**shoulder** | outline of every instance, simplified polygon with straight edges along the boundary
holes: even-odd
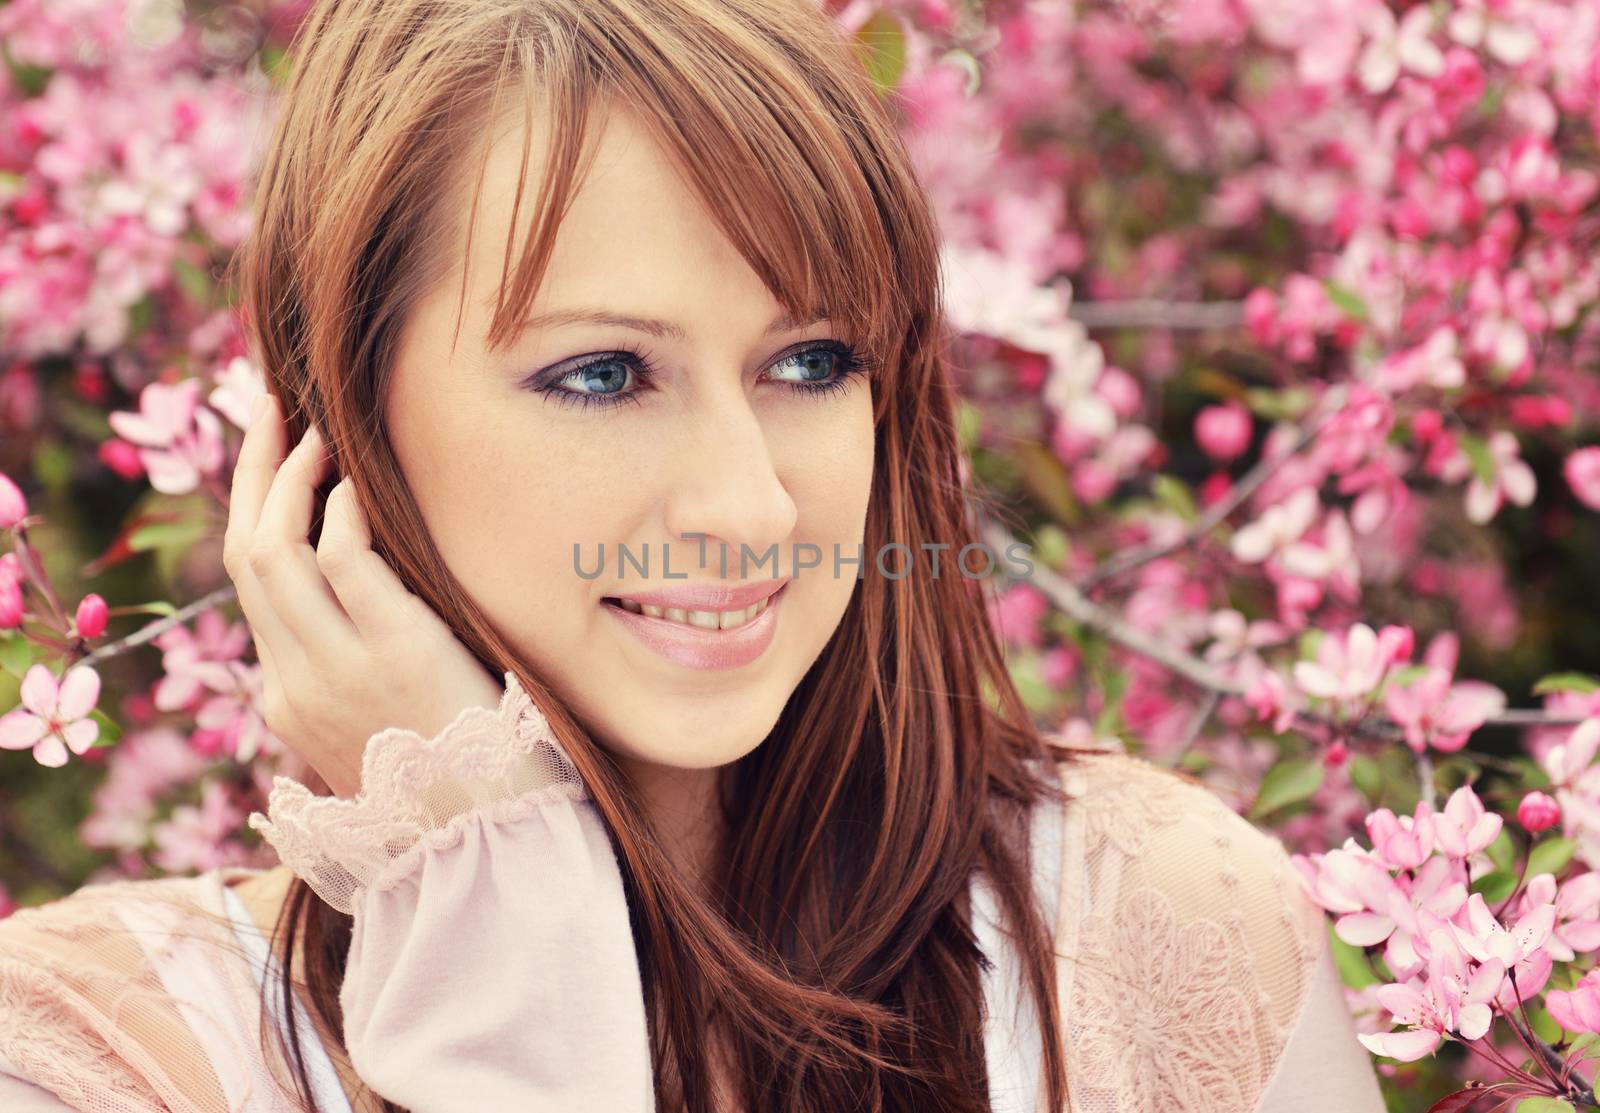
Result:
[[[245,996],[256,984],[222,904],[220,873],[192,877],[90,884],[59,900],[19,910],[0,922],[0,1057],[12,1072],[49,1090],[76,1108],[199,1109],[195,1088],[205,1089],[214,1054],[231,1047],[230,1053],[250,1058],[249,1016],[255,1005]],[[198,1014],[206,1017],[206,1034],[200,1039],[190,1023]],[[229,870],[235,878],[258,871]]]
[[[1307,998],[1326,939],[1323,915],[1305,898],[1280,841],[1250,823],[1202,784],[1120,752],[1079,755],[1060,763],[1062,783],[1068,795],[1062,901],[1062,984],[1083,1027],[1072,1048],[1083,1078],[1103,1075],[1128,1110],[1156,1109],[1145,1100],[1155,1079],[1188,1097],[1170,1108],[1219,1111],[1251,1108],[1270,1076],[1289,1032]]]

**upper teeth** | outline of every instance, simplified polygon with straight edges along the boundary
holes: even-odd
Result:
[[[668,608],[647,604],[643,604],[627,599],[619,599],[619,605],[634,613],[708,629],[728,629],[740,626],[751,621],[765,610],[769,600],[764,599],[749,607],[730,611],[711,611]]]

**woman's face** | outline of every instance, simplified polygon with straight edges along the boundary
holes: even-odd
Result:
[[[605,745],[624,760],[699,770],[733,762],[759,744],[839,623],[857,581],[856,564],[835,565],[833,553],[854,557],[863,539],[873,463],[872,389],[827,321],[792,323],[637,122],[616,112],[602,126],[594,167],[563,221],[531,317],[561,317],[529,327],[506,351],[491,354],[485,340],[507,242],[522,146],[520,128],[506,130],[493,144],[479,202],[479,226],[465,255],[467,293],[459,343],[452,353],[460,270],[422,299],[406,326],[387,404],[387,423],[401,466],[448,566],[497,626]],[[539,187],[538,131],[519,223],[519,242]],[[652,616],[639,600],[654,595],[683,613]],[[648,570],[618,559],[620,543]],[[749,621],[746,603],[766,608]]]

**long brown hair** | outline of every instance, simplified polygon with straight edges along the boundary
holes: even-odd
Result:
[[[813,0],[318,0],[291,51],[292,69],[258,182],[255,227],[235,259],[253,344],[296,437],[308,419],[321,424],[370,521],[374,546],[497,678],[512,670],[542,709],[585,780],[621,865],[647,1004],[659,1109],[712,1113],[708,1025],[723,1039],[744,1107],[778,1111],[987,1111],[980,959],[965,895],[975,869],[986,871],[1024,957],[1025,980],[1042,1016],[1049,1108],[1065,1107],[1066,1078],[1051,940],[1032,891],[1025,827],[1030,806],[1058,788],[1044,773],[1053,757],[1013,690],[976,581],[952,572],[948,560],[977,537],[960,471],[934,219],[884,98],[829,15]],[[880,576],[870,563],[841,623],[760,747],[723,770],[721,803],[729,836],[715,896],[701,896],[665,853],[620,770],[499,635],[446,567],[403,478],[381,419],[386,382],[406,313],[461,249],[458,215],[481,176],[493,122],[506,110],[523,113],[525,155],[535,104],[551,114],[546,173],[525,244],[509,243],[489,344],[506,344],[534,299],[562,213],[581,179],[593,108],[613,102],[635,110],[784,309],[802,318],[825,307],[882,369],[873,386],[876,453],[865,552],[889,544],[949,543],[941,575]],[[330,1032],[343,1031],[338,1000],[352,926],[297,880],[276,927],[288,956],[277,992],[289,1004],[298,936],[311,1003]],[[303,1103],[315,1110],[296,1028],[289,1049]]]

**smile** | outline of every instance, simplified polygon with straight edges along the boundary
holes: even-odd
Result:
[[[752,621],[768,607],[768,600],[762,600],[746,608],[728,611],[688,610],[640,603],[631,599],[606,599],[607,602],[633,613],[708,630],[725,630],[740,627]]]
[[[674,602],[688,602],[689,589],[680,590],[678,600],[665,593],[642,593],[633,597],[607,597],[602,600],[604,610],[645,647],[675,665],[700,670],[724,670],[749,664],[761,657],[774,639],[788,581],[776,581],[732,589],[704,589],[695,601],[700,607],[673,606]]]

